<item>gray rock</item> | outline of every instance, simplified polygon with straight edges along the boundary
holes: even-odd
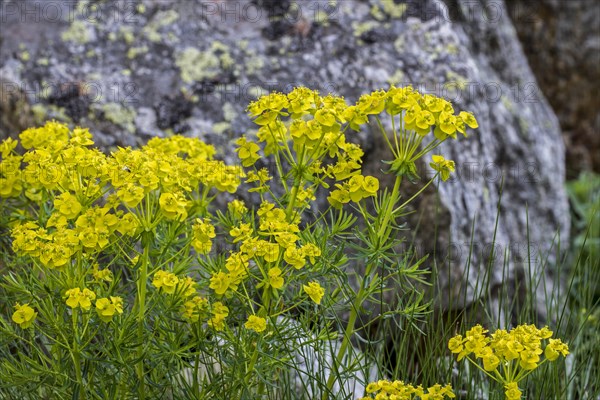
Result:
[[[529,62],[542,90],[556,112],[559,119],[567,147],[567,165],[571,168],[567,172],[572,179],[583,170],[593,170],[600,173],[600,92],[600,3],[593,0],[564,1],[554,0],[531,1],[527,0],[509,0],[508,5],[509,11]]]
[[[441,293],[469,299],[477,292],[471,284],[478,278],[490,278],[489,292],[475,294],[493,302],[501,282],[515,283],[531,274],[553,285],[542,260],[554,261],[553,241],[558,230],[564,243],[569,233],[568,207],[564,189],[564,150],[556,116],[541,93],[528,90],[536,82],[507,13],[490,14],[491,9],[506,7],[501,0],[468,0],[387,2],[386,8],[380,1],[297,2],[241,1],[217,2],[165,2],[146,0],[119,10],[121,2],[62,2],[63,13],[51,20],[37,1],[7,1],[0,6],[1,30],[0,68],[6,69],[25,90],[30,101],[47,117],[62,118],[91,128],[100,146],[133,145],[173,132],[207,138],[232,156],[231,140],[255,128],[243,110],[258,95],[273,90],[286,91],[298,85],[334,92],[354,101],[362,93],[393,84],[413,84],[418,90],[440,94],[477,116],[481,127],[468,139],[444,144],[440,151],[457,162],[458,173],[454,179],[426,193],[415,206],[421,219],[416,241],[423,253],[434,253],[438,262]],[[372,131],[368,139],[359,139],[367,150],[364,171],[378,172],[380,160],[387,158]],[[461,308],[469,304],[440,301],[442,307]],[[543,290],[540,286],[538,309],[543,316]],[[24,7],[37,7],[38,14],[25,13]],[[492,243],[496,246],[496,258],[488,258]],[[526,252],[528,239],[533,247],[529,257]],[[406,187],[407,195],[417,189]],[[471,241],[475,247],[468,258]],[[86,13],[94,3],[97,9]]]

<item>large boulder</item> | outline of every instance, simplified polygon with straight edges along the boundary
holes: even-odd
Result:
[[[557,114],[567,147],[567,175],[573,179],[581,170],[593,170],[600,173],[600,90],[600,3],[593,0],[566,1],[562,0],[509,0],[508,5],[510,13],[529,62],[542,90]]]
[[[569,226],[568,207],[564,189],[564,150],[556,116],[540,92],[532,98],[527,85],[535,81],[502,0],[396,1],[266,1],[167,2],[148,0],[136,2],[45,2],[5,0],[0,9],[2,45],[0,52],[0,76],[9,76],[28,97],[35,119],[56,118],[91,127],[100,146],[132,145],[173,132],[201,136],[218,145],[226,154],[232,154],[232,139],[255,128],[243,110],[258,95],[274,90],[286,91],[298,85],[340,94],[352,102],[362,93],[394,84],[413,84],[417,89],[442,95],[477,116],[480,127],[470,138],[442,145],[441,152],[457,162],[457,177],[424,195],[416,208],[421,217],[416,242],[423,253],[434,253],[438,263],[441,291],[471,300],[476,289],[471,283],[487,275],[490,290],[476,295],[494,298],[502,281],[513,283],[526,276],[547,277],[544,261],[553,262],[552,246],[557,232],[567,238]],[[379,172],[379,161],[386,158],[373,130],[356,136],[366,149],[365,170]],[[464,302],[454,302],[451,307],[465,307]]]

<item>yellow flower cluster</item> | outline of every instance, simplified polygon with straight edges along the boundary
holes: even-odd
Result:
[[[70,219],[58,209],[49,218],[44,229],[34,222],[27,222],[17,226],[12,230],[13,242],[13,248],[16,252],[29,255],[38,259],[46,267],[59,269],[65,266],[76,252],[81,251],[89,253],[101,250],[109,244],[111,235],[117,232],[124,236],[132,236],[137,233],[140,224],[136,216],[130,213],[125,213],[119,210],[113,213],[108,207],[91,207],[78,216],[71,213]],[[64,202],[70,195],[63,194],[55,200],[55,207],[64,206]],[[77,206],[69,209],[76,210]]]
[[[299,229],[299,217],[292,223],[286,222],[286,212],[265,200],[257,211],[258,219],[258,229],[256,230],[248,223],[241,223],[231,229],[229,233],[232,238],[233,243],[239,243],[239,251],[230,253],[225,263],[225,270],[215,271],[210,280],[210,288],[214,290],[215,294],[231,296],[245,279],[252,276],[262,276],[262,281],[255,287],[276,290],[283,288],[285,282],[284,278],[291,270],[299,270],[305,267],[309,261],[312,265],[321,254],[321,249],[313,243],[300,244]],[[256,274],[250,274],[250,261],[258,270]]]
[[[99,298],[96,302],[96,311],[100,319],[104,322],[110,322],[115,314],[123,314],[123,298],[115,296],[111,296],[108,298]]]
[[[66,299],[66,304],[70,307],[74,309],[80,307],[82,310],[87,311],[91,309],[92,301],[96,299],[96,294],[92,291],[86,288],[82,290],[79,288],[68,289],[65,293]]]
[[[137,208],[145,198],[154,196],[157,200],[147,200],[157,205],[165,219],[184,220],[195,202],[204,201],[210,189],[234,192],[244,176],[239,166],[228,166],[220,161],[213,160],[215,149],[199,140],[177,136],[165,139],[153,138],[142,149],[120,148],[109,156],[88,147],[94,144],[87,129],[76,128],[71,131],[66,125],[51,121],[42,127],[25,130],[20,136],[22,146],[28,150],[22,157],[13,153],[18,141],[7,139],[0,144],[2,159],[0,163],[0,197],[14,197],[24,194],[26,198],[40,204],[49,202],[52,206],[49,219],[22,223],[15,226],[12,233],[14,251],[37,258],[45,267],[63,269],[77,252],[92,253],[102,250],[117,240],[116,234],[133,237],[142,232],[142,227],[152,228],[158,217],[147,208]],[[210,251],[210,239],[214,237],[212,226],[200,222],[194,226],[194,246],[199,253]]]
[[[328,200],[333,207],[338,208],[351,201],[357,202],[364,198],[376,195],[379,188],[379,182],[377,178],[370,176],[354,175],[346,182],[342,184],[336,184],[337,189],[332,191],[328,199]]]
[[[325,291],[324,290],[318,282],[310,282],[306,285],[303,285],[303,289],[306,294],[317,304],[319,305],[323,296],[324,296]]]
[[[212,226],[208,220],[204,219],[197,218],[193,226],[192,225],[193,233],[193,238],[191,243],[195,250],[200,254],[206,254],[211,251],[212,245],[212,239],[216,236],[214,226]]]
[[[452,398],[456,397],[450,385],[441,386],[437,384],[425,390],[420,386],[415,387],[398,380],[391,382],[387,380],[381,380],[367,384],[366,393],[369,395],[359,400],[368,400],[372,399],[381,400],[414,400],[418,399],[425,400],[443,400],[445,397]]]
[[[191,277],[179,278],[174,273],[162,270],[158,270],[153,276],[152,285],[166,294],[177,294],[186,297],[190,297],[196,293],[196,283]]]
[[[266,319],[255,315],[250,315],[252,316],[249,316],[247,321],[244,326],[247,329],[253,330],[258,333],[261,333],[266,330],[267,326],[267,324]]]
[[[439,172],[441,177],[444,182],[449,178],[451,172],[455,172],[455,165],[454,161],[450,160],[446,160],[443,156],[439,155],[432,155],[432,163],[430,163],[431,168]]]
[[[12,314],[12,320],[16,323],[23,329],[27,329],[32,325],[35,320],[37,316],[37,312],[31,307],[27,304],[20,305],[18,302],[15,306],[16,311]]]
[[[450,339],[448,345],[451,352],[457,355],[459,361],[466,358],[478,367],[483,369],[490,377],[505,385],[507,399],[520,399],[520,392],[517,387],[518,382],[543,363],[547,361],[555,361],[561,354],[564,358],[569,354],[568,346],[559,339],[552,339],[553,332],[546,327],[539,329],[532,325],[520,325],[509,331],[500,329],[490,335],[481,325],[477,325],[466,332],[465,336],[458,335]],[[476,361],[481,360],[483,368]],[[541,359],[542,353],[545,358]],[[544,343],[547,339],[548,343]]]

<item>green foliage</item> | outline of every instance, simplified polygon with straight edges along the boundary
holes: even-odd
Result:
[[[355,105],[348,105],[344,99],[299,87],[288,94],[271,93],[250,104],[248,110],[259,128],[257,138],[241,137],[236,143],[240,165],[228,165],[215,158],[215,149],[199,140],[181,137],[153,139],[140,149],[120,148],[108,156],[94,148],[90,132],[53,122],[21,133],[19,142],[10,139],[0,143],[0,224],[3,230],[0,300],[0,395],[7,398],[37,399],[42,398],[118,399],[129,398],[239,399],[254,398],[349,398],[394,395],[398,389],[425,400],[453,395],[453,390],[436,382],[453,383],[473,399],[484,387],[501,394],[505,388],[490,387],[477,370],[464,369],[454,375],[446,344],[451,336],[470,327],[469,319],[443,317],[425,299],[432,298],[438,278],[421,267],[434,259],[400,250],[399,230],[408,205],[432,182],[447,179],[455,163],[435,154],[430,165],[437,173],[413,198],[401,199],[400,182],[418,178],[414,162],[478,123],[470,113],[456,113],[449,102],[405,87],[363,95]],[[394,158],[387,163],[394,178],[394,188],[380,188],[378,178],[361,174],[362,151],[348,133],[368,123],[377,124]],[[544,374],[556,374],[556,393],[565,393],[575,373],[545,369]],[[586,331],[570,331],[571,322],[561,321],[555,329],[581,345]],[[259,201],[249,205],[234,196],[239,189],[253,194]],[[430,389],[395,382],[400,380],[417,382]],[[382,303],[391,295],[396,296],[393,307]],[[317,197],[329,200],[325,207],[316,201]],[[524,312],[522,323],[533,314]],[[553,291],[549,305],[557,301]],[[558,316],[572,317],[563,310]]]

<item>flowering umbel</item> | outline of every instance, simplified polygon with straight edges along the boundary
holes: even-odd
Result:
[[[553,332],[546,327],[539,329],[532,325],[520,325],[509,331],[500,329],[490,335],[481,325],[477,325],[466,332],[465,336],[457,335],[449,340],[448,346],[451,352],[457,355],[458,361],[466,358],[468,361],[487,372],[489,376],[505,386],[506,400],[515,400],[521,398],[521,392],[518,387],[518,383],[546,361],[554,361],[560,356],[566,357],[569,353],[568,346],[559,339],[552,339]]]

